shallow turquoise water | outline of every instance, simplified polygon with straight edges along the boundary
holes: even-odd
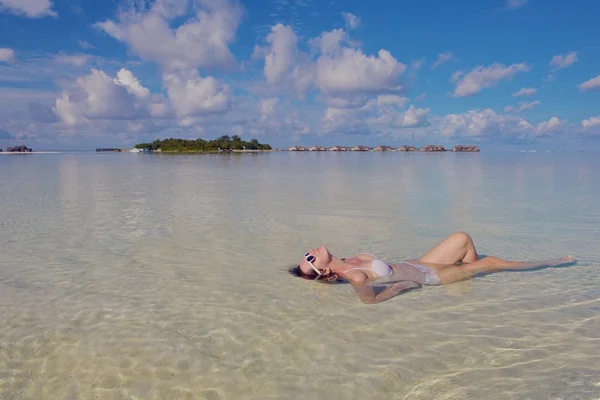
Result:
[[[119,399],[355,398],[444,399],[497,399],[600,398],[600,262],[600,160],[595,153],[481,153],[477,154],[331,153],[279,153],[265,154],[201,155],[88,154],[5,155],[0,161],[0,398],[12,399],[114,398]],[[574,267],[493,274],[457,284],[411,292],[378,305],[362,305],[348,286],[311,285],[284,272],[309,248],[325,243],[334,254],[342,256],[368,250],[389,261],[420,255],[455,229],[470,232],[480,253],[511,259],[546,259],[572,254],[580,260]]]

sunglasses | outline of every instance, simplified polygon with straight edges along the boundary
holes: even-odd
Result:
[[[313,263],[315,259],[316,259],[314,255],[311,255],[307,252],[304,256],[305,260],[310,264],[313,270],[317,273],[317,277],[319,277],[322,275],[320,271],[315,267]]]

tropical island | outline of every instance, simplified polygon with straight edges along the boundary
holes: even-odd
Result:
[[[264,151],[271,150],[270,144],[262,144],[256,139],[252,139],[250,142],[242,140],[240,136],[236,135],[230,136],[224,135],[214,140],[206,140],[199,138],[194,140],[190,140],[174,138],[170,138],[162,140],[156,140],[150,143],[141,143],[134,146],[135,149],[150,151],[154,151],[178,153],[212,152],[231,151]]]

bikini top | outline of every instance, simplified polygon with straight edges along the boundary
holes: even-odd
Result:
[[[366,254],[375,257],[371,261],[370,267],[355,267],[346,271],[359,270],[370,270],[380,277],[390,278],[394,274],[394,270],[388,263],[372,254],[368,253],[358,253],[361,254]]]

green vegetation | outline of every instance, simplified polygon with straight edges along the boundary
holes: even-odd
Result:
[[[161,149],[162,152],[211,152],[221,150],[243,150],[245,146],[245,150],[271,150],[271,146],[267,144],[261,144],[254,138],[250,142],[244,141],[237,135],[230,136],[225,135],[213,140],[204,140],[199,138],[194,140],[178,139],[172,138],[161,140],[156,140],[151,143],[143,143],[135,145],[135,148],[142,149],[150,149],[154,150]]]

